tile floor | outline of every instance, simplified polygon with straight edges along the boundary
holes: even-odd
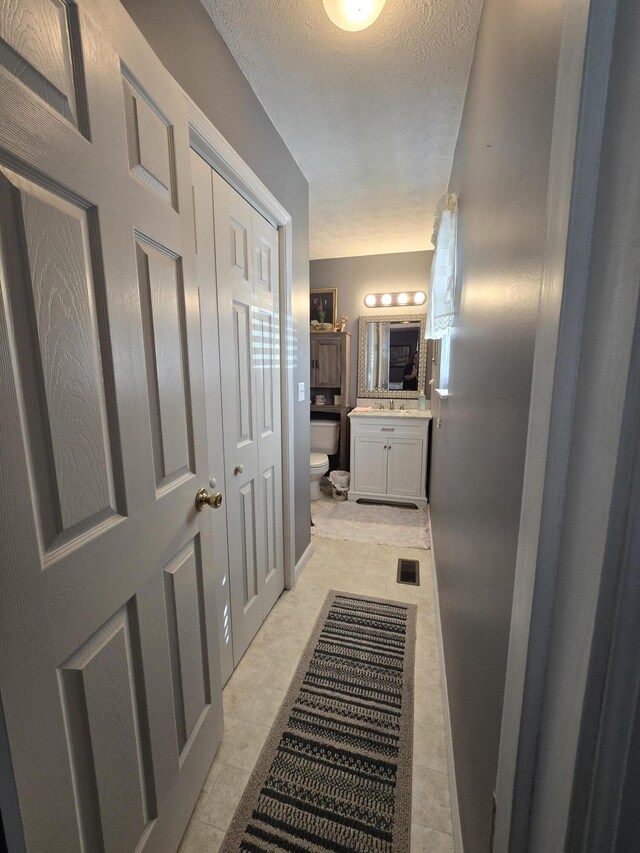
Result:
[[[224,737],[187,829],[180,853],[216,853],[278,710],[328,590],[332,588],[348,592],[413,602],[418,605],[413,770],[412,853],[452,853],[453,849],[441,685],[432,576],[432,552],[369,544],[347,542],[314,537],[314,553],[294,589],[283,594],[266,620],[223,692],[225,723]],[[398,556],[420,560],[421,585],[417,587],[396,584]]]

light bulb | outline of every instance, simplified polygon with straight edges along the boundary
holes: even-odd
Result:
[[[333,23],[340,28],[347,31],[360,31],[370,26],[377,19],[385,4],[386,0],[323,0],[323,5],[328,16]]]
[[[425,302],[426,298],[426,294],[423,292],[418,292],[414,294],[414,303],[418,305],[422,304]]]
[[[397,303],[400,305],[405,305],[409,302],[409,298],[408,294],[404,293],[400,293],[397,297]]]
[[[392,301],[392,296],[386,293],[382,295],[381,300],[381,304],[385,306],[387,306],[391,305]]]
[[[376,301],[376,296],[372,294],[368,294],[365,298],[364,302],[367,307],[375,307],[377,300]]]

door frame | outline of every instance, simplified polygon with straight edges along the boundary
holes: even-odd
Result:
[[[603,167],[613,162],[612,138],[608,138],[607,109],[620,92],[608,90],[613,74],[625,75],[615,50],[617,15],[636,0],[567,0],[557,82],[549,181],[544,268],[536,339],[515,582],[496,789],[495,853],[565,849],[566,838],[579,836],[587,811],[577,810],[571,798],[587,796],[582,789],[595,779],[593,743],[587,740],[600,725],[602,695],[593,679],[614,641],[620,639],[625,607],[609,618],[603,631],[601,614],[616,596],[628,566],[620,558],[612,563],[610,555],[621,542],[632,540],[633,526],[626,514],[631,485],[622,483],[637,446],[637,430],[630,425],[637,355],[629,325],[638,309],[628,286],[626,310],[596,322],[616,347],[601,347],[595,357],[588,334],[593,328],[594,264],[625,252],[638,262],[637,236],[630,240],[624,216],[637,216],[637,210],[621,204],[619,213],[605,192],[612,179]],[[576,474],[586,445],[599,448],[591,457],[603,475],[600,502],[604,523],[595,526],[589,544],[590,560],[579,563],[567,543],[580,532],[581,483]],[[580,381],[598,356],[611,365],[611,351],[617,347],[622,365],[606,386],[592,388],[601,409],[611,414],[611,428],[593,436],[594,409],[586,410],[585,387]],[[629,186],[638,180],[637,156],[623,143],[615,153],[618,169],[626,171]],[[626,745],[605,755],[604,780],[621,771]],[[607,245],[598,226],[608,214],[619,229],[617,245]],[[639,655],[635,636],[633,654]],[[570,671],[569,681],[560,677]]]
[[[292,302],[292,217],[188,95],[184,93],[188,111],[190,142],[192,149],[200,156],[223,178],[260,214],[277,229],[279,240],[280,345],[281,375],[281,423],[284,554],[284,586],[290,590],[296,582],[294,497],[295,493],[294,444],[294,373],[291,354],[295,352],[294,325]]]

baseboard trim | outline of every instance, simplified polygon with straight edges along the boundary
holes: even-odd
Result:
[[[300,575],[313,554],[314,547],[312,541],[310,541],[307,547],[296,564],[294,572],[294,586],[298,580]]]
[[[438,581],[436,567],[436,555],[433,529],[429,510],[429,527],[434,570],[433,575],[433,580],[436,616],[440,666],[442,681],[443,707],[445,731],[445,738],[447,751],[449,774],[449,787],[452,818],[452,825],[453,847],[454,853],[464,853],[461,828],[454,758],[446,672],[439,600]]]

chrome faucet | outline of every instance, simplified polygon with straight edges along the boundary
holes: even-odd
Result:
[[[389,410],[394,410],[394,401],[392,398],[389,403]]]

